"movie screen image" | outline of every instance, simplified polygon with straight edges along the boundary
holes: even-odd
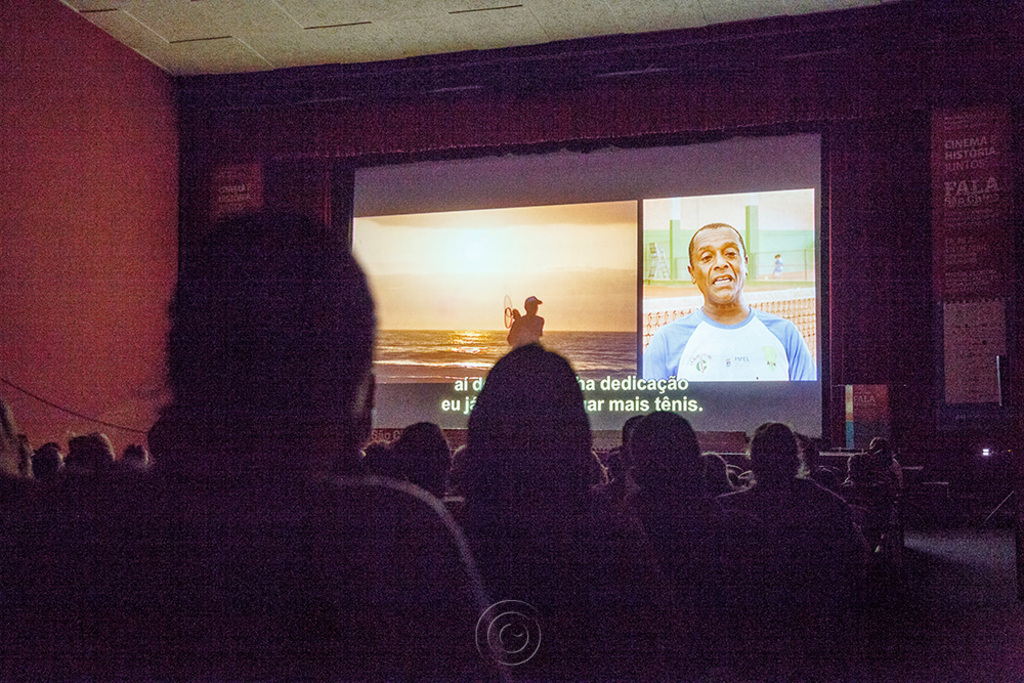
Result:
[[[813,188],[795,190],[647,200],[643,201],[643,377],[653,379],[675,376],[693,382],[720,381],[817,381],[816,213]],[[752,310],[742,322],[726,321],[716,312],[740,302]],[[703,230],[699,242],[692,240],[701,226],[720,226]]]
[[[496,155],[369,166],[355,170],[353,251],[366,272],[376,304],[378,331],[374,368],[377,384],[374,424],[378,429],[396,429],[427,419],[446,429],[464,429],[489,369],[515,345],[535,340],[566,357],[577,373],[593,430],[613,432],[633,415],[665,410],[683,414],[699,432],[751,433],[763,421],[782,421],[808,436],[821,434],[823,389],[829,375],[820,343],[827,278],[821,259],[821,137],[815,134],[738,138],[691,145]],[[699,228],[712,223],[728,225],[742,262],[730,275],[690,268],[689,242]],[[738,293],[755,314],[743,334],[727,334],[720,319],[694,324],[706,307],[717,313],[725,291]],[[681,354],[692,336],[698,343],[684,362]],[[649,370],[662,344],[660,371]],[[700,239],[718,245],[723,232]],[[659,339],[672,331],[672,344]]]
[[[602,203],[495,209],[356,218],[353,234],[354,253],[366,271],[377,306],[378,336],[374,370],[378,383],[451,383],[459,379],[484,377],[492,365],[513,347],[508,335],[516,319],[526,315],[526,301],[531,297],[538,302],[534,315],[543,319],[542,344],[568,358],[581,377],[625,376],[636,372],[636,258],[637,202]]]

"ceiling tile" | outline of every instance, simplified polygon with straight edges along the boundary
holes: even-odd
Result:
[[[474,49],[475,45],[471,38],[454,29],[451,25],[449,14],[421,18],[378,22],[379,26],[390,35],[405,57],[463,51]]]
[[[582,36],[614,35],[623,32],[617,20],[605,0],[530,0],[523,5],[531,12],[550,40],[564,40]]]
[[[705,18],[698,0],[670,0],[654,3],[644,3],[631,0],[606,0],[612,13],[616,18],[624,33],[639,33],[701,26],[706,24]]]
[[[159,2],[134,0],[126,10],[134,17],[170,42],[193,40],[236,35],[243,32],[252,34],[259,32],[270,33],[287,29],[296,23],[271,0],[225,0],[197,2],[190,0],[163,0]]]
[[[488,9],[477,11],[462,11],[448,12],[448,23],[451,30],[460,34],[469,40],[475,49],[487,49],[505,47],[512,45],[526,45],[550,42],[549,38],[531,12],[521,4],[498,9]]]
[[[235,73],[258,71],[271,69],[272,65],[238,39],[228,38],[217,40],[204,40],[173,44],[165,43],[144,54],[171,74],[184,76],[189,75]]]
[[[365,62],[399,58],[404,56],[390,34],[378,23],[371,23],[327,28],[305,30],[301,29],[272,35],[264,34],[255,34],[251,36],[241,36],[241,39],[276,68],[283,68],[306,65]]]
[[[869,5],[878,4],[876,0],[781,0],[777,3],[781,9],[778,14],[796,15],[847,9]]]
[[[221,73],[313,64],[375,61],[422,55],[533,44],[583,37],[677,29],[788,14],[801,14],[893,2],[897,0],[214,0],[60,0],[64,4],[171,73]]]
[[[125,12],[119,11],[106,11],[102,12],[93,12],[82,15],[88,20],[109,34],[119,42],[138,51],[143,52],[159,44],[166,44],[166,41],[144,25]]]
[[[437,0],[444,12],[461,12],[469,10],[481,10],[511,7],[524,4],[525,0]]]
[[[276,4],[293,18],[302,27],[335,25],[369,21],[396,20],[442,15],[447,12],[438,0],[368,0],[313,2],[306,0],[276,0]]]
[[[756,19],[809,13],[841,9],[868,4],[873,4],[875,0],[700,0],[705,16],[709,24],[724,23]]]
[[[116,9],[121,8],[130,4],[130,0],[61,0],[62,4],[81,12],[100,11],[110,9]]]

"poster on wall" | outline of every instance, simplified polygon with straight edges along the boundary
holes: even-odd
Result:
[[[1006,303],[1012,292],[1013,244],[1012,240],[1011,123],[1008,108],[993,106],[935,112],[932,123],[933,277],[935,297],[943,312],[943,350],[944,402],[949,405],[998,402],[998,383],[994,357],[1006,353]]]
[[[1006,354],[1006,340],[1005,305],[1003,300],[948,302],[943,305],[943,330],[945,381],[945,402],[949,404],[972,403],[997,403],[1001,401],[997,358]]]
[[[845,385],[846,449],[866,449],[873,437],[890,438],[890,401],[888,385]]]
[[[214,174],[211,185],[210,214],[211,220],[216,220],[227,215],[260,209],[263,205],[263,176],[261,163],[244,163],[220,166]]]

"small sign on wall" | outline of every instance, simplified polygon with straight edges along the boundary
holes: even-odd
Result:
[[[948,302],[943,305],[943,327],[945,386],[945,403],[950,404],[973,403],[997,403],[1001,400],[997,357],[1006,355],[1006,321],[1005,304],[1003,300],[989,300],[968,302]]]
[[[242,164],[233,164],[221,166],[213,175],[211,186],[211,220],[215,220],[231,214],[258,210],[264,206],[262,164],[254,162]]]

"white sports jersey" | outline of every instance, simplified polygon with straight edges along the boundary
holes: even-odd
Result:
[[[790,321],[752,308],[748,318],[736,325],[723,325],[712,320],[699,310],[660,328],[651,339],[643,359],[643,377],[649,379],[661,379],[673,376],[691,381],[765,381],[814,380],[817,374],[809,351],[798,330]]]

